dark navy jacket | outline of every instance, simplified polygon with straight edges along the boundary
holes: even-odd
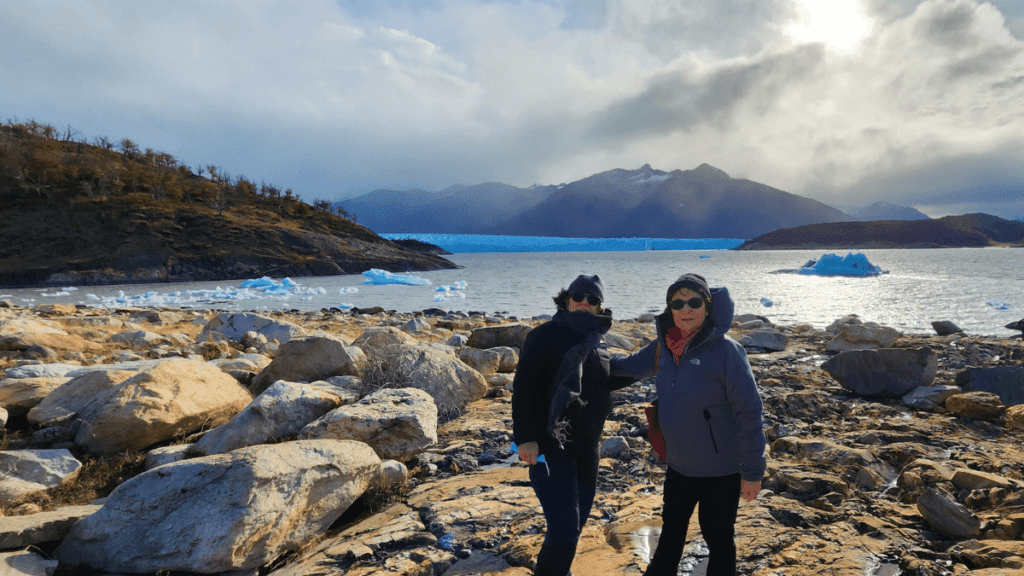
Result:
[[[584,312],[568,312],[560,309],[552,319],[531,331],[524,342],[513,383],[512,411],[514,440],[520,445],[533,441],[538,442],[540,453],[549,458],[567,457],[571,454],[596,451],[602,436],[605,421],[612,409],[611,391],[628,385],[635,380],[631,377],[609,378],[610,356],[604,342],[596,338],[608,331],[612,321],[610,311],[597,316]],[[566,443],[562,444],[548,431],[554,384],[568,353],[588,340],[588,335],[599,345],[582,360],[580,402],[570,402],[560,416],[568,422]]]
[[[627,373],[638,380],[657,374],[658,416],[666,444],[666,463],[679,473],[694,477],[723,476],[739,472],[745,481],[761,481],[766,469],[763,406],[744,348],[725,334],[731,326],[735,306],[725,288],[713,288],[712,293],[712,326],[708,325],[690,341],[677,364],[665,341],[666,333],[674,324],[669,310],[657,317],[657,339],[635,354],[612,359],[612,374]]]

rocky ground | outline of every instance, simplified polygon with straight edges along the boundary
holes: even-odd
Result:
[[[295,575],[527,575],[543,537],[544,521],[522,465],[511,451],[511,378],[517,343],[538,320],[427,311],[413,315],[377,310],[267,313],[259,320],[196,310],[105,310],[59,306],[20,308],[0,302],[0,416],[5,423],[0,460],[8,474],[0,481],[0,555],[17,574],[208,573]],[[740,573],[754,575],[1004,575],[1024,573],[1024,403],[1024,342],[1019,338],[904,334],[848,316],[822,331],[808,326],[774,326],[768,318],[745,316],[734,323],[731,335],[746,345],[764,402],[770,467],[758,500],[741,506],[737,530]],[[652,381],[643,381],[616,394],[614,413],[607,422],[598,498],[572,570],[578,576],[642,573],[659,533],[663,465],[648,447],[643,409],[654,396]],[[160,411],[181,414],[172,424],[126,424],[96,404],[126,386]],[[359,406],[382,413],[404,406],[406,411],[361,438],[328,418],[342,408],[350,420]],[[625,354],[653,338],[651,319],[616,321],[608,343]],[[369,382],[380,375],[430,392],[368,403]],[[699,574],[706,554],[695,519],[682,571]],[[42,479],[31,477],[19,456],[57,457]],[[189,541],[187,550],[167,541],[142,552],[157,532]],[[239,527],[230,514],[251,509],[262,511]],[[370,478],[388,466],[399,471],[386,483]],[[92,369],[92,375],[77,375],[67,366]],[[196,478],[231,476],[231,483]],[[135,544],[111,547],[118,537]],[[74,387],[89,397],[72,400]],[[160,375],[173,360],[174,375]],[[227,532],[241,537],[220,543]],[[409,424],[399,439],[393,431]]]

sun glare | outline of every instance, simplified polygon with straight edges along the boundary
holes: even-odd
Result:
[[[825,42],[841,49],[848,49],[858,42],[869,30],[870,24],[859,0],[795,0],[797,17],[787,28],[787,32],[796,39],[805,42]]]

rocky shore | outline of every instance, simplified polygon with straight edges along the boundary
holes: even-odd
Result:
[[[31,574],[432,575],[529,575],[545,526],[523,466],[511,451],[511,383],[523,338],[543,320],[429,310],[405,315],[382,310],[247,313],[170,309],[103,309],[58,305],[23,308],[0,301],[0,557],[1,574]],[[764,316],[738,316],[729,334],[746,347],[764,400],[769,469],[758,500],[741,506],[736,533],[741,575],[1009,575],[1024,571],[1024,340],[963,334],[950,322],[935,322],[936,334],[906,334],[848,316],[821,330],[808,325],[777,326]],[[654,398],[653,381],[643,381],[617,393],[603,442],[599,494],[572,572],[578,576],[642,573],[659,534],[663,465],[648,447],[643,409]],[[616,322],[607,340],[614,353],[630,353],[654,337],[651,317]],[[700,575],[706,554],[694,520],[683,570]]]

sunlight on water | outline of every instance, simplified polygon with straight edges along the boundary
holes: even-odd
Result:
[[[381,307],[405,312],[435,308],[491,313],[503,312],[523,318],[554,312],[552,297],[580,273],[599,273],[605,286],[605,303],[620,320],[665,308],[665,288],[680,275],[689,271],[704,275],[712,286],[727,286],[736,304],[736,313],[760,314],[781,325],[808,323],[820,329],[849,314],[911,333],[933,333],[932,320],[951,320],[969,333],[1009,336],[1019,333],[1003,327],[1024,317],[1024,278],[1019,249],[978,249],[892,250],[862,250],[870,262],[889,272],[875,277],[828,277],[772,272],[797,268],[829,251],[816,250],[743,252],[708,250],[615,252],[492,253],[456,254],[448,257],[463,269],[414,273],[432,283],[424,286],[388,285],[363,285],[363,275],[293,278],[298,285],[291,295],[230,301],[213,295],[177,303],[181,306],[235,310],[319,310],[338,306]],[[92,305],[123,292],[127,296],[151,293],[157,303],[162,295],[190,290],[216,295],[241,286],[241,280],[92,287],[0,290],[0,298],[24,307],[61,302]],[[441,286],[459,286],[454,292],[436,292]]]

